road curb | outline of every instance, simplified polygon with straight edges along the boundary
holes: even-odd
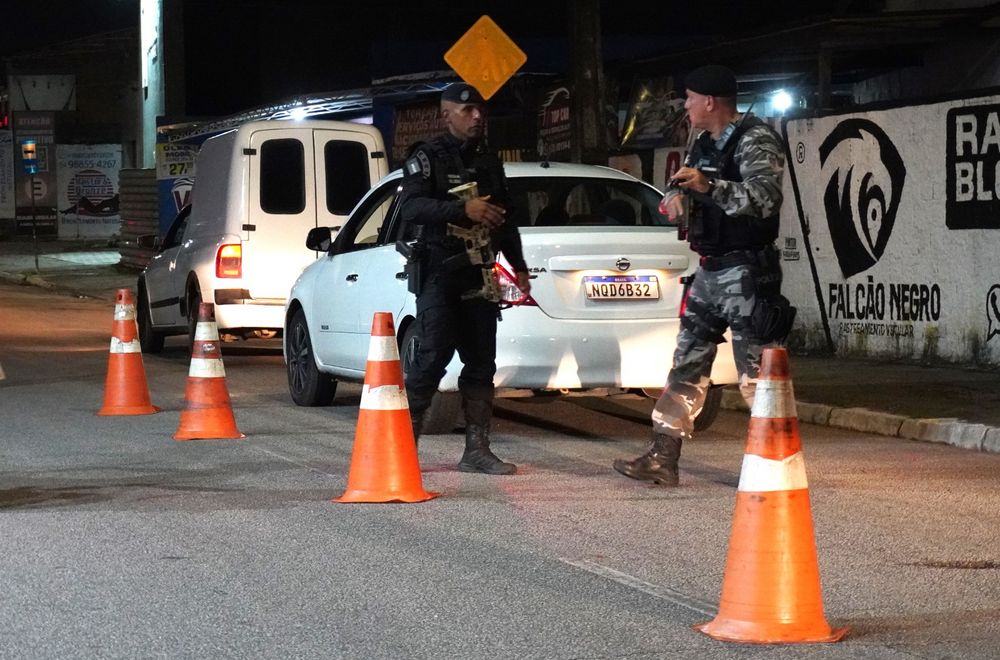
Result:
[[[904,439],[947,444],[962,448],[994,453],[1000,453],[1000,428],[966,422],[956,419],[914,418],[863,408],[845,408],[796,400],[799,422],[809,423]],[[720,407],[727,410],[750,412],[738,390],[734,388],[724,388]]]

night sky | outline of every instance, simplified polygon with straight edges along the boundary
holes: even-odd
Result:
[[[185,42],[189,88],[187,96],[203,105],[189,109],[193,114],[218,115],[266,102],[284,100],[302,92],[317,92],[367,86],[373,78],[448,68],[441,59],[445,51],[483,14],[487,14],[530,55],[524,71],[565,72],[569,71],[568,0],[486,1],[460,3],[419,0],[364,0],[353,2],[334,0],[193,0],[185,3]],[[607,59],[647,57],[698,39],[705,43],[836,13],[853,12],[869,13],[878,1],[807,3],[796,0],[757,0],[636,3],[607,0],[602,1],[602,35]],[[139,0],[8,0],[5,20],[0,21],[0,57],[96,33],[124,29],[138,24]],[[223,94],[217,72],[210,76],[192,75],[203,72],[207,62],[218,72],[240,72],[227,79]]]

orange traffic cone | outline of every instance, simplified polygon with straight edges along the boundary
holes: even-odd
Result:
[[[378,312],[374,315],[364,384],[346,492],[332,501],[346,503],[421,502],[437,497],[439,493],[425,491],[423,487],[395,336],[391,312]]]
[[[179,428],[173,437],[177,440],[208,439],[237,439],[245,437],[236,426],[225,378],[225,371],[221,356],[221,347],[212,303],[200,303],[196,330],[192,348],[192,354],[185,395],[185,408],[181,411]]]
[[[104,399],[103,404],[97,415],[104,416],[152,414],[160,410],[151,404],[137,331],[135,301],[131,289],[117,289]]]
[[[847,628],[832,630],[824,616],[808,489],[786,349],[765,349],[753,407],[740,479],[718,614],[715,619],[695,628],[717,640],[750,643],[835,642],[847,633]]]

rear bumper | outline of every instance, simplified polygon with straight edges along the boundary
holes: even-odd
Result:
[[[215,308],[216,322],[219,329],[262,329],[281,330],[284,322],[285,301],[262,303],[254,301],[246,301],[239,304],[221,304],[217,302]],[[216,300],[220,300],[217,294]]]
[[[678,319],[575,321],[548,317],[535,308],[512,308],[503,312],[503,321],[497,325],[497,371],[495,382],[497,387],[535,389],[589,389],[609,387],[632,388],[659,388],[664,386],[671,365],[680,323]],[[718,355],[713,365],[712,380],[717,384],[735,383],[738,379],[732,356],[731,343],[720,344]],[[457,390],[457,381],[462,365],[456,354],[440,386],[441,391]]]

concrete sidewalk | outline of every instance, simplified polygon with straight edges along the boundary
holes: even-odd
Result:
[[[980,370],[951,365],[928,366],[909,363],[848,359],[832,356],[791,354],[791,366],[799,418],[805,422],[913,440],[945,443],[960,447],[1000,453],[1000,371]],[[138,272],[118,264],[118,252],[108,246],[107,240],[73,241],[39,240],[38,273],[35,269],[34,245],[30,239],[0,240],[0,279],[113,302],[117,288],[135,288]],[[735,388],[726,388],[722,407],[733,410],[747,410]]]

